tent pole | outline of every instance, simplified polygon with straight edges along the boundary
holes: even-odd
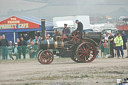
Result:
[[[14,33],[14,44],[15,42],[15,31]]]

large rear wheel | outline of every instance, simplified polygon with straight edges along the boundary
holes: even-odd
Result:
[[[77,48],[76,53],[78,60],[79,60],[84,63],[88,63],[93,61],[96,57],[97,56],[97,52],[98,52],[96,47],[92,44],[87,42],[83,43],[81,43]]]

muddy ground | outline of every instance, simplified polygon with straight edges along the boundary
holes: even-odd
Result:
[[[33,59],[19,60],[13,60],[15,61],[10,60],[4,61],[0,61],[0,85],[116,85],[116,79],[121,78],[119,79],[127,78],[128,76],[128,58],[121,59],[113,58],[98,58],[93,61],[94,62],[88,63],[76,63],[69,58],[55,58],[53,62],[54,63],[52,63],[48,65],[43,65],[38,62],[37,59]]]

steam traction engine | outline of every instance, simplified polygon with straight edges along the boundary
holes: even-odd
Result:
[[[93,61],[96,57],[98,53],[97,44],[94,40],[90,39],[85,39],[85,37],[84,37],[86,33],[84,32],[82,33],[82,37],[78,31],[73,31],[71,35],[70,34],[66,41],[63,40],[63,37],[58,37],[61,39],[57,40],[56,39],[54,40],[41,40],[39,44],[39,49],[40,49],[37,55],[38,57],[38,61],[42,64],[49,64],[53,61],[54,57],[54,55],[58,55],[62,57],[71,57],[72,60],[78,63],[88,63]],[[58,51],[59,53],[56,52]]]

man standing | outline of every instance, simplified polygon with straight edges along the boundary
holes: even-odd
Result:
[[[8,54],[8,49],[9,43],[7,39],[6,39],[4,34],[3,33],[1,42],[2,50],[2,58],[3,60],[7,60]]]
[[[110,53],[113,58],[114,56],[114,35],[113,37],[112,33],[109,33],[110,36],[108,38],[110,42]]]
[[[21,41],[20,41],[22,53],[25,60],[26,54],[27,42],[22,38],[24,37],[21,37]]]
[[[67,26],[67,24],[64,24],[64,29],[62,31],[62,35],[64,35],[68,37],[69,33],[70,35],[70,30]]]
[[[123,44],[123,40],[120,34],[121,33],[117,33],[117,35],[115,39],[114,40],[116,47],[117,51],[117,55],[119,59],[120,53],[119,51],[121,51],[122,59],[124,55],[124,53],[122,48]]]
[[[21,50],[22,51],[20,39],[18,38],[17,38],[18,50],[19,58],[17,59],[21,59],[21,52],[22,54]]]
[[[123,49],[127,50],[126,49],[127,36],[123,30],[122,34],[123,44]]]

